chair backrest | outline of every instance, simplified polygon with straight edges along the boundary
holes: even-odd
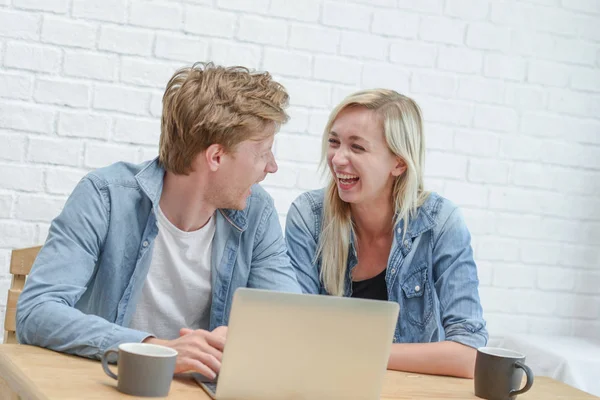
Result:
[[[10,272],[12,276],[11,286],[8,291],[8,295],[6,309],[4,327],[5,331],[4,340],[4,344],[17,343],[16,334],[16,311],[18,299],[23,289],[27,275],[29,274],[33,264],[42,246],[33,247],[13,250],[11,255],[10,268]]]

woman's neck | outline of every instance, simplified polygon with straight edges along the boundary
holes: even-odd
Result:
[[[393,232],[395,211],[391,200],[388,198],[387,200],[377,201],[366,204],[351,204],[351,210],[352,218],[354,222],[356,234],[360,238],[378,239],[379,238],[388,236]]]

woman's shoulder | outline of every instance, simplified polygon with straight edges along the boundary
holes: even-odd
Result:
[[[419,216],[427,221],[432,229],[436,238],[443,231],[455,229],[463,230],[467,229],[463,215],[460,209],[455,203],[435,192],[431,192],[423,203],[419,208]]]
[[[325,190],[326,189],[323,188],[319,189],[305,192],[300,195],[294,200],[292,204],[292,208],[296,208],[300,213],[307,213],[322,214]]]

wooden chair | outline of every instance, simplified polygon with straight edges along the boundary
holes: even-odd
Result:
[[[4,340],[4,344],[12,344],[17,343],[16,334],[16,309],[18,299],[23,289],[27,275],[29,274],[33,264],[42,246],[33,247],[13,250],[11,255],[10,268],[10,272],[12,276],[11,286],[8,291],[8,295],[6,309],[4,327],[5,331]]]

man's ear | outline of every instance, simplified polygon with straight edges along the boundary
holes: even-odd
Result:
[[[209,170],[214,172],[218,170],[223,160],[223,156],[225,153],[223,146],[219,144],[211,144],[205,151],[205,157]]]
[[[406,163],[400,157],[396,157],[396,163],[392,171],[392,175],[396,177],[400,176],[405,173],[405,172],[407,168]]]

